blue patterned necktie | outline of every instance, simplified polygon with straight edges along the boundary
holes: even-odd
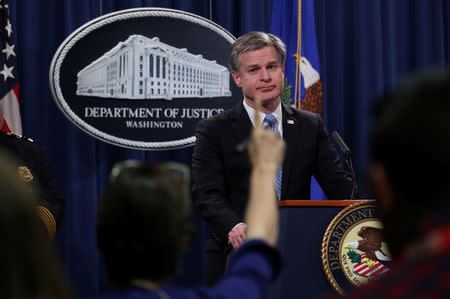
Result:
[[[269,130],[273,131],[281,138],[277,125],[277,121],[273,114],[267,114],[264,119],[263,121],[267,126],[265,127]],[[282,167],[281,164],[275,176],[274,182],[278,198],[278,200],[281,200],[281,193],[282,173]]]

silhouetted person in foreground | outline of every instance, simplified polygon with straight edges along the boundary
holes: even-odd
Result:
[[[393,258],[392,268],[385,276],[357,290],[351,297],[358,298],[450,298],[450,77],[448,73],[432,72],[411,77],[398,88],[384,98],[382,104],[377,110],[376,121],[371,144],[373,163],[370,173],[376,195],[378,212],[384,225],[384,236],[389,245]]]
[[[47,234],[42,230],[40,218],[36,210],[37,200],[29,187],[27,183],[20,180],[17,171],[17,166],[10,161],[14,159],[2,151],[0,151],[0,234],[1,238],[0,255],[2,259],[0,269],[0,298],[5,299],[16,299],[20,298],[33,299],[63,299],[70,298],[61,272],[53,254]]]
[[[13,155],[17,162],[17,173],[19,178],[26,183],[29,187],[39,191],[36,207],[40,216],[40,225],[43,231],[48,234],[48,238],[52,239],[59,228],[62,221],[65,208],[65,200],[61,194],[55,174],[52,170],[44,148],[31,139],[12,132],[4,132],[0,130],[0,148]],[[2,127],[4,120],[3,110],[0,104],[0,128]]]
[[[99,211],[97,228],[99,247],[103,255],[109,280],[114,287],[97,297],[102,299],[111,298],[131,298],[135,299],[152,298],[184,298],[226,298],[241,299],[264,298],[269,282],[276,278],[279,271],[279,256],[275,248],[278,236],[278,209],[275,194],[274,177],[283,157],[285,143],[274,133],[263,129],[261,122],[257,118],[257,124],[252,133],[252,138],[249,148],[252,165],[250,198],[245,218],[247,229],[246,240],[233,257],[228,275],[211,288],[184,289],[166,286],[167,281],[176,274],[182,254],[188,243],[192,229],[191,214],[191,205],[188,195],[189,179],[185,168],[174,164],[150,166],[130,161],[122,163],[113,168],[110,180],[103,196]]]

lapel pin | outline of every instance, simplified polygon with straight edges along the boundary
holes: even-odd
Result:
[[[294,120],[290,119],[286,121],[288,122],[287,123],[291,125],[295,124],[294,123]]]

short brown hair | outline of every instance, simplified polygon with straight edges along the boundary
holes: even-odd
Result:
[[[283,65],[285,61],[286,57],[286,47],[284,43],[276,36],[272,34],[263,32],[256,31],[252,31],[245,34],[239,37],[233,44],[230,50],[230,66],[233,71],[239,72],[240,64],[239,59],[239,55],[246,52],[259,49],[268,46],[273,46],[276,50],[278,54],[278,58],[281,65]]]

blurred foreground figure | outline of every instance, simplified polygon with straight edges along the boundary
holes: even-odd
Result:
[[[51,299],[62,299],[69,298],[59,267],[54,259],[48,238],[41,228],[40,221],[36,208],[36,201],[31,190],[24,182],[19,179],[16,172],[18,166],[11,164],[12,158],[0,151],[0,231],[1,239],[0,254],[3,258],[0,269],[0,298],[5,299],[15,299],[19,298],[36,299],[46,298]]]
[[[371,145],[373,160],[371,171],[371,177],[376,195],[378,213],[383,221],[385,238],[389,245],[394,260],[391,270],[379,280],[370,283],[355,292],[354,298],[450,298],[450,116],[450,77],[448,73],[434,72],[411,77],[392,93],[386,96],[376,112],[376,121]]]
[[[187,246],[192,231],[191,212],[191,204],[188,195],[189,177],[187,167],[175,164],[164,164],[156,166],[150,166],[130,161],[121,163],[113,168],[109,183],[103,196],[99,211],[97,228],[99,247],[103,256],[110,282],[116,287],[96,297],[100,299],[115,298],[173,298],[226,298],[241,299],[264,298],[270,281],[276,278],[279,271],[279,256],[274,248],[278,238],[278,209],[275,194],[274,177],[282,159],[284,151],[284,142],[273,132],[265,131],[260,123],[254,128],[249,149],[252,165],[250,198],[245,218],[247,225],[247,239],[233,257],[228,275],[211,288],[183,289],[166,286],[167,281],[176,274],[184,250]]]
[[[50,166],[45,150],[39,145],[35,143],[30,139],[11,132],[7,133],[0,131],[0,148],[8,152],[16,159],[18,164],[15,173],[25,184],[29,188],[39,191],[38,198],[36,205],[41,220],[40,227],[48,234],[49,238],[53,238],[62,220],[65,206],[65,201],[61,194],[56,178]],[[3,121],[3,111],[0,104],[0,128],[2,127]]]

